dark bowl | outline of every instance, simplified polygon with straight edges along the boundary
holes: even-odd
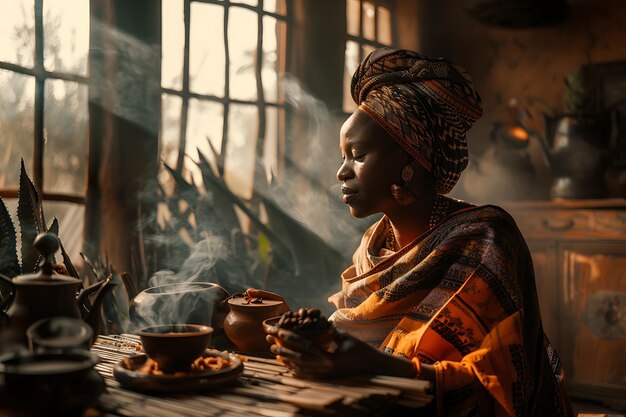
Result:
[[[158,363],[160,369],[164,372],[186,371],[190,369],[192,362],[200,356],[208,346],[212,336],[213,328],[209,326],[192,324],[169,324],[167,325],[160,325],[143,328],[137,334],[139,335],[145,351],[149,357]]]
[[[291,331],[313,342],[315,345],[324,350],[328,350],[333,342],[333,338],[335,331],[335,329],[332,325],[322,329],[283,329],[286,330]],[[281,317],[280,315],[276,317],[270,318],[263,321],[263,327],[265,332],[269,334],[272,328],[276,327]],[[290,347],[288,344],[277,338],[276,342],[279,346]]]

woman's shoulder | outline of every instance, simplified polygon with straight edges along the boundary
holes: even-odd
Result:
[[[450,201],[449,217],[453,217],[458,216],[459,218],[472,219],[503,219],[514,222],[513,218],[506,210],[499,206],[492,204],[476,205],[466,201],[453,198],[448,198]]]
[[[451,228],[455,229],[459,232],[467,231],[469,233],[475,233],[477,228],[489,233],[506,230],[520,236],[521,234],[514,219],[506,210],[499,206],[491,204],[481,205],[475,205],[459,200],[459,204],[454,206],[459,207],[450,213],[445,223]]]

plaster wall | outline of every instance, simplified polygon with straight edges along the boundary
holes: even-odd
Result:
[[[443,56],[461,65],[470,73],[482,97],[484,112],[483,116],[468,133],[471,171],[473,161],[481,162],[491,157],[493,151],[489,137],[493,123],[505,119],[507,115],[507,105],[511,98],[526,99],[538,99],[545,102],[547,106],[536,104],[533,110],[559,113],[564,110],[565,83],[564,79],[569,73],[586,64],[619,61],[626,61],[626,2],[619,0],[569,0],[571,14],[565,22],[555,26],[526,29],[512,29],[490,26],[472,17],[459,0],[421,0],[414,11],[415,27],[412,33],[404,28],[400,42],[401,47],[419,47],[420,51],[429,56]],[[462,183],[452,192],[459,197],[474,200],[491,200],[498,195],[497,187],[502,186],[502,198],[522,198],[530,190],[520,190],[519,196],[511,196],[509,183],[503,179],[498,184],[490,183],[488,192],[469,195],[464,192]],[[544,189],[529,198],[545,198],[548,191]],[[530,154],[536,164],[540,151],[536,149]],[[543,129],[541,118],[535,118],[536,128]],[[544,181],[548,181],[549,172],[538,172]],[[469,179],[474,182],[473,176],[464,174],[465,180]],[[534,180],[525,182],[532,187]],[[493,175],[501,175],[496,169]]]

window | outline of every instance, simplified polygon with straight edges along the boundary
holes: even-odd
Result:
[[[82,245],[83,215],[84,211],[88,120],[88,82],[89,2],[82,0],[3,0],[0,19],[0,120],[0,194],[7,204],[11,214],[15,216],[19,181],[20,158],[23,158],[29,175],[42,194],[47,225],[56,216],[59,220],[61,238],[72,259],[76,259]]]
[[[394,38],[392,30],[392,13],[390,0],[346,0],[347,35],[344,66],[344,80],[343,109],[347,114],[352,112],[357,108],[351,97],[350,89],[351,79],[361,61],[373,50],[380,47],[392,45]]]
[[[192,177],[197,184],[201,183],[201,176],[193,161],[198,159],[198,149],[211,161],[214,149],[227,185],[242,198],[251,198],[255,180],[255,172],[264,172],[269,181],[279,173],[284,144],[285,102],[282,82],[285,66],[287,13],[285,0],[163,0],[162,55],[162,100],[161,157],[164,162]]]

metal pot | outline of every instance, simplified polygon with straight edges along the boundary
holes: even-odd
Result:
[[[225,302],[230,294],[222,287],[215,283],[203,282],[187,282],[162,285],[149,288],[138,294],[131,303],[129,313],[133,330],[155,325],[188,324],[199,324],[213,327],[216,333],[222,332],[224,319],[228,312],[228,307]]]

